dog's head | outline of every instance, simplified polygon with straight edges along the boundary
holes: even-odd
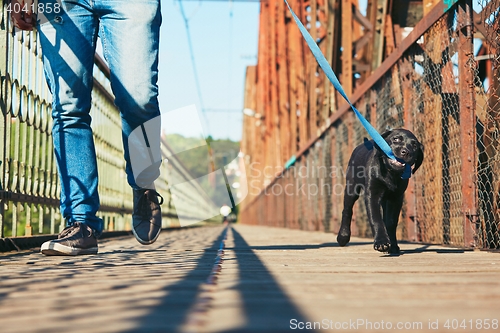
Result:
[[[395,160],[390,159],[386,157],[384,159],[386,165],[391,169],[397,171],[404,171],[406,163],[413,166],[412,173],[415,173],[417,169],[421,166],[424,157],[423,146],[418,140],[413,133],[405,129],[396,129],[391,131],[385,132],[382,136],[390,146],[394,154],[399,160],[404,161],[404,164]]]

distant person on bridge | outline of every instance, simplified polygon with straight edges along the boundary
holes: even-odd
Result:
[[[53,128],[52,133],[61,186],[61,213],[66,222],[66,227],[59,235],[59,239],[46,242],[41,246],[41,252],[46,255],[67,255],[96,254],[98,250],[97,240],[104,228],[102,219],[96,216],[100,204],[98,192],[98,171],[90,116],[94,58],[97,36],[101,37],[105,58],[111,70],[111,85],[115,98],[115,103],[121,112],[123,140],[127,179],[133,190],[133,232],[140,244],[152,244],[157,238],[161,229],[161,216],[160,205],[163,200],[155,190],[153,183],[159,175],[159,165],[154,165],[140,175],[141,182],[134,178],[129,151],[128,137],[133,130],[141,126],[147,143],[153,145],[160,144],[160,126],[152,132],[148,127],[149,141],[144,128],[145,123],[160,115],[157,96],[159,32],[161,23],[160,0],[77,0],[71,2],[62,0],[40,0],[33,5],[31,0],[12,0],[10,4],[11,19],[15,27],[24,30],[32,30],[35,26],[39,33],[46,79],[53,96],[52,106]],[[152,185],[139,187],[138,183]]]

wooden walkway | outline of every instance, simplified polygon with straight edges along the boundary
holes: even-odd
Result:
[[[162,232],[158,241],[150,247],[141,246],[132,236],[101,241],[99,255],[75,257],[45,257],[35,251],[0,254],[0,332],[273,332],[312,331],[378,332],[395,331],[424,332],[500,332],[500,254],[414,244],[402,244],[403,255],[386,256],[372,250],[371,240],[354,239],[349,247],[339,248],[333,234],[241,225],[234,225],[226,230],[224,226],[189,228]],[[221,242],[225,250],[220,251]]]

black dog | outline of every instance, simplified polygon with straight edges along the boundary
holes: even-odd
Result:
[[[406,163],[404,164],[388,158],[380,148],[372,141],[365,140],[364,144],[359,145],[353,152],[348,164],[341,225],[337,240],[340,246],[344,246],[349,242],[351,233],[350,225],[353,212],[352,208],[355,202],[359,197],[362,189],[364,190],[365,200],[368,219],[374,235],[374,249],[381,252],[388,252],[396,254],[400,251],[396,237],[396,229],[403,202],[404,193],[408,185],[408,179],[401,179],[406,164],[414,165],[412,174],[419,168],[423,161],[423,146],[409,130],[401,129],[385,132],[382,136],[390,146],[395,156]]]

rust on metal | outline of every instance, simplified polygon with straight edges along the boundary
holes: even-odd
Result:
[[[462,206],[464,229],[464,246],[469,247],[475,247],[477,242],[475,238],[476,232],[476,223],[478,216],[477,205],[476,152],[476,134],[475,127],[476,117],[475,113],[474,78],[474,72],[471,70],[461,70],[459,73],[459,86],[460,120],[461,140],[460,144],[462,165],[461,171],[462,179]],[[459,22],[458,30],[460,50],[458,54],[458,59],[459,67],[465,69],[471,69],[471,65],[475,67],[473,48],[472,17],[472,1],[466,0],[460,3],[458,12]]]

